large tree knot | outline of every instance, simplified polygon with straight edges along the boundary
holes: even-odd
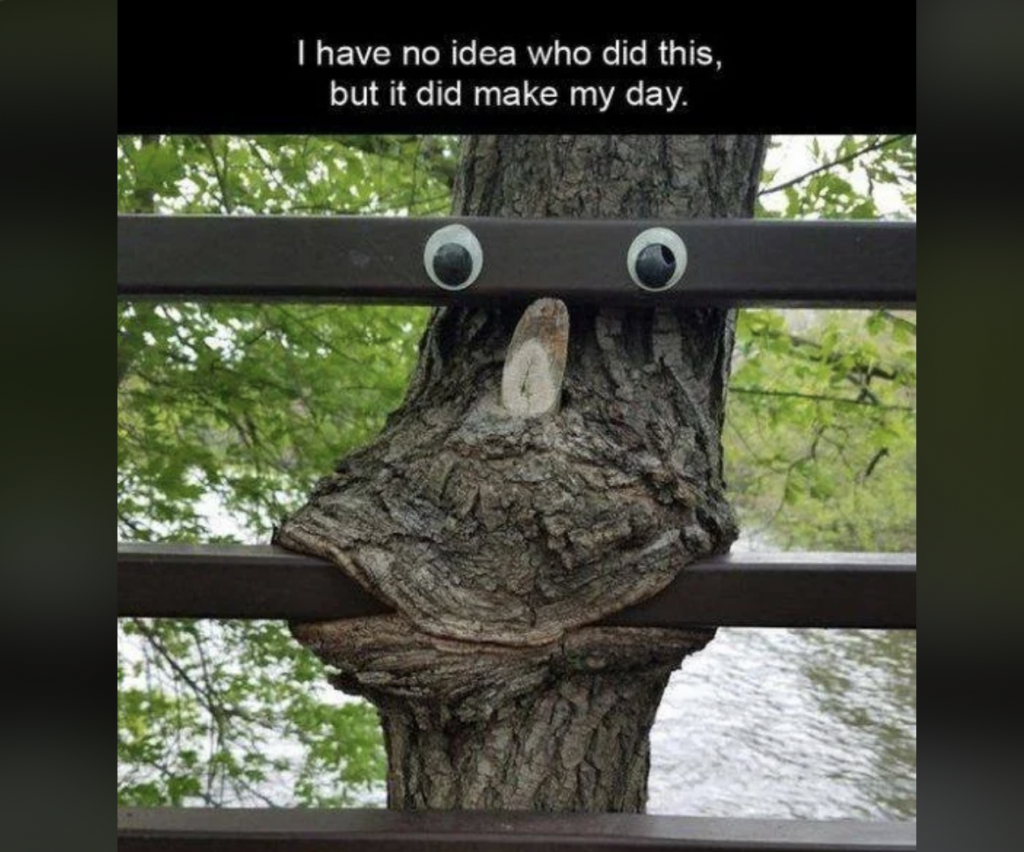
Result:
[[[557,299],[540,299],[520,314],[449,308],[427,335],[447,368],[435,374],[373,444],[344,460],[334,475],[321,481],[308,504],[282,523],[274,540],[286,547],[330,560],[425,632],[443,638],[513,645],[542,645],[558,640],[567,630],[594,622],[662,590],[689,562],[726,549],[736,533],[709,448],[717,448],[717,435],[705,434],[714,425],[692,413],[694,375],[667,368],[669,336],[680,346],[686,329],[651,312],[635,321],[621,311],[575,310],[570,348],[568,308]],[[452,337],[472,335],[461,359],[449,350]],[[651,346],[633,343],[633,324],[651,339]]]
[[[589,627],[572,630],[559,640],[543,645],[517,647],[444,639],[421,632],[402,615],[383,616],[290,625],[294,636],[335,671],[330,682],[343,691],[365,696],[380,706],[413,703],[427,725],[442,726],[453,720],[463,723],[487,721],[500,707],[548,683],[576,677],[602,675],[620,677],[628,673],[661,678],[676,668],[684,657],[704,647],[714,634],[714,628],[680,629]]]
[[[379,708],[388,751],[388,800],[391,808],[507,808],[553,810],[642,811],[649,759],[648,733],[669,674],[687,655],[702,648],[713,637],[714,629],[675,630],[585,627],[568,632],[561,640],[543,645],[515,647],[443,639],[425,634],[400,615],[291,626],[296,638],[336,671],[330,681],[341,690],[369,698]]]

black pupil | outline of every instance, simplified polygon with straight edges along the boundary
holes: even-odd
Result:
[[[640,251],[636,263],[636,273],[640,281],[647,286],[657,288],[664,287],[672,277],[675,271],[676,265],[674,253],[664,244],[657,243],[649,245]]]
[[[433,262],[434,272],[438,279],[446,285],[454,287],[465,283],[469,278],[472,272],[472,259],[468,249],[456,243],[445,243],[437,250]]]

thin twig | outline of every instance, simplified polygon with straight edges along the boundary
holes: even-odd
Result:
[[[226,154],[222,165],[218,160],[211,135],[202,135],[198,137],[210,156],[211,163],[222,197],[222,205],[226,213],[231,213],[233,206],[230,197],[229,187],[227,181],[227,159]],[[227,147],[227,142],[225,142],[225,152]]]
[[[851,154],[824,164],[788,181],[768,188],[759,192],[757,197],[761,197],[781,191],[800,183],[809,178],[832,168],[852,161],[867,153],[884,148],[909,137],[910,134],[900,134],[868,145]]]
[[[913,406],[885,405],[874,403],[867,400],[805,393],[792,391],[775,391],[764,389],[740,387],[729,387],[731,393],[763,396],[786,397],[839,404],[859,405],[886,410],[891,410],[911,412],[917,411]]]

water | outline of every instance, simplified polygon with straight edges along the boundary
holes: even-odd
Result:
[[[916,818],[916,633],[908,631],[722,629],[705,650],[688,659],[671,678],[653,729],[648,811],[660,814],[824,819],[849,818],[904,820]]]
[[[652,731],[648,813],[660,814],[763,818],[909,820],[916,818],[916,633],[912,631],[722,629],[706,649],[689,658],[670,679]],[[381,786],[359,797],[362,805],[384,806],[384,792]]]
[[[822,819],[851,818],[901,820],[916,818],[916,634],[912,631],[722,629],[706,649],[687,659],[669,681],[652,733],[648,812],[657,814]],[[261,793],[280,803],[291,804],[293,778],[286,772],[259,785]],[[303,747],[283,737],[267,746],[272,756],[302,763]],[[385,806],[383,783],[351,791],[358,806]],[[325,701],[355,701],[320,682],[314,687]],[[259,806],[262,801],[244,797],[226,802],[235,806]]]

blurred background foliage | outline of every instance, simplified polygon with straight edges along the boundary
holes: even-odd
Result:
[[[266,542],[274,521],[299,505],[315,481],[348,452],[371,439],[402,399],[429,311],[421,308],[318,305],[170,304],[118,301],[118,537],[120,541]],[[908,311],[740,311],[726,431],[727,476],[748,546],[778,549],[916,550],[916,314]],[[349,805],[367,802],[385,774],[384,754],[375,711],[362,701],[342,701],[328,689],[320,664],[292,641],[280,623],[123,619],[118,621],[118,803],[124,805]],[[118,213],[293,215],[434,215],[448,212],[458,153],[456,137],[397,136],[136,136],[117,139]],[[758,214],[765,218],[916,218],[916,137],[858,136],[777,140],[767,162]]]

